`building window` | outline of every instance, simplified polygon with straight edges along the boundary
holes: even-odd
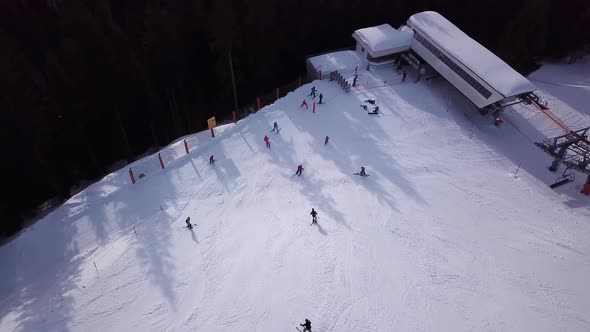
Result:
[[[490,99],[488,98],[493,94],[469,74],[448,57],[430,42],[418,33],[416,31],[414,38],[420,43],[441,61],[448,67],[452,70],[474,89],[486,99]]]

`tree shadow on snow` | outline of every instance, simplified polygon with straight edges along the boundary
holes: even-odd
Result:
[[[359,103],[358,99],[353,96],[341,94],[336,86],[318,85],[319,90],[336,97],[328,99],[326,104],[316,106],[316,114],[300,109],[295,105],[282,109],[280,121],[281,131],[279,135],[268,136],[275,142],[270,160],[276,163],[281,169],[286,168],[295,171],[298,164],[303,162],[305,184],[301,191],[313,204],[350,229],[350,221],[346,221],[343,214],[339,212],[328,188],[334,187],[333,179],[326,179],[312,156],[320,156],[325,160],[331,161],[344,176],[345,182],[356,182],[361,179],[354,174],[364,165],[373,176],[366,182],[362,182],[358,185],[366,187],[374,199],[387,205],[394,210],[398,210],[395,200],[399,190],[420,204],[428,204],[406,176],[399,164],[384,148],[395,149],[395,143],[390,142],[389,137],[377,123],[379,119],[368,115],[359,107],[358,114],[351,114],[352,111],[344,111],[337,115],[328,113],[339,112],[336,103]],[[324,145],[324,138],[327,134],[331,139],[328,146]],[[297,155],[297,151],[309,151],[309,155]],[[269,129],[273,119],[267,121]],[[296,144],[305,146],[297,150]],[[303,97],[303,91],[295,91]],[[388,185],[388,181],[395,186]]]
[[[79,290],[77,284],[80,278],[82,259],[75,244],[76,226],[66,221],[66,214],[63,209],[59,208],[23,232],[9,243],[1,248],[0,259],[2,266],[0,273],[0,299],[0,321],[4,321],[7,315],[14,315],[15,330],[30,331],[68,331],[72,323],[72,315],[74,311],[74,299],[69,293],[73,290]],[[62,219],[62,222],[54,222],[50,223],[48,219]]]

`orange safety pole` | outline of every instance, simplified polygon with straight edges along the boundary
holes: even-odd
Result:
[[[280,96],[280,92],[279,88],[276,88],[276,100],[278,100]]]
[[[186,153],[189,154],[189,149],[188,144],[186,140],[184,140],[184,145]]]
[[[260,99],[261,98],[257,97],[257,110],[260,110],[261,108],[261,104]]]
[[[233,121],[235,125],[237,121],[236,115],[236,112],[234,111],[232,112],[233,116]]]
[[[136,183],[136,182],[133,172],[131,168],[129,168],[129,174],[133,185],[134,184]]]
[[[313,102],[312,112],[315,113],[316,104],[317,103]]]
[[[209,129],[211,130],[212,139],[213,138],[215,137],[214,130],[213,128]]]
[[[160,153],[158,153],[158,156],[161,168],[164,169],[165,169],[165,166],[162,158]]]

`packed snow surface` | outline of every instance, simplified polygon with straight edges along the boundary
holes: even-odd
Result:
[[[582,179],[554,191],[546,187],[556,175],[545,170],[551,160],[523,136],[526,121],[516,111],[502,128],[493,127],[489,118],[480,116],[460,94],[441,78],[415,84],[405,83],[345,94],[334,82],[311,82],[239,123],[219,127],[213,140],[205,132],[195,135],[202,144],[132,186],[126,169],[115,172],[75,196],[0,249],[0,331],[291,331],[308,317],[316,331],[590,331],[590,214],[587,197],[579,194]],[[325,104],[316,105],[316,114],[299,106],[313,84],[324,96]],[[366,99],[374,99],[382,114],[369,116],[360,106]],[[311,226],[311,207],[319,213],[319,224]],[[303,177],[293,176],[298,163],[304,165]],[[196,228],[187,230],[184,221],[189,215]],[[275,120],[281,128],[280,134],[269,133]],[[363,165],[370,177],[355,176]],[[265,148],[264,134],[271,138],[271,150]],[[208,165],[209,155],[215,154],[216,164]],[[379,72],[362,72],[363,79]]]
[[[449,53],[501,94],[505,97],[515,96],[523,93],[530,92],[535,90],[535,86],[524,77],[495,55],[483,46],[474,40],[437,12],[429,11],[413,14],[408,20],[408,24],[414,28],[425,34],[437,44],[437,46]]]
[[[372,57],[379,57],[400,52],[407,51],[410,47],[412,36],[410,33],[399,31],[395,29],[388,24],[382,24],[382,25],[360,29],[355,31],[352,35],[369,49],[367,50]]]

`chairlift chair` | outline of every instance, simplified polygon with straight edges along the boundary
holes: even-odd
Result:
[[[569,168],[566,168],[560,177],[557,178],[555,183],[551,184],[550,188],[554,189],[574,181],[575,179],[575,173],[565,173],[567,172]]]

